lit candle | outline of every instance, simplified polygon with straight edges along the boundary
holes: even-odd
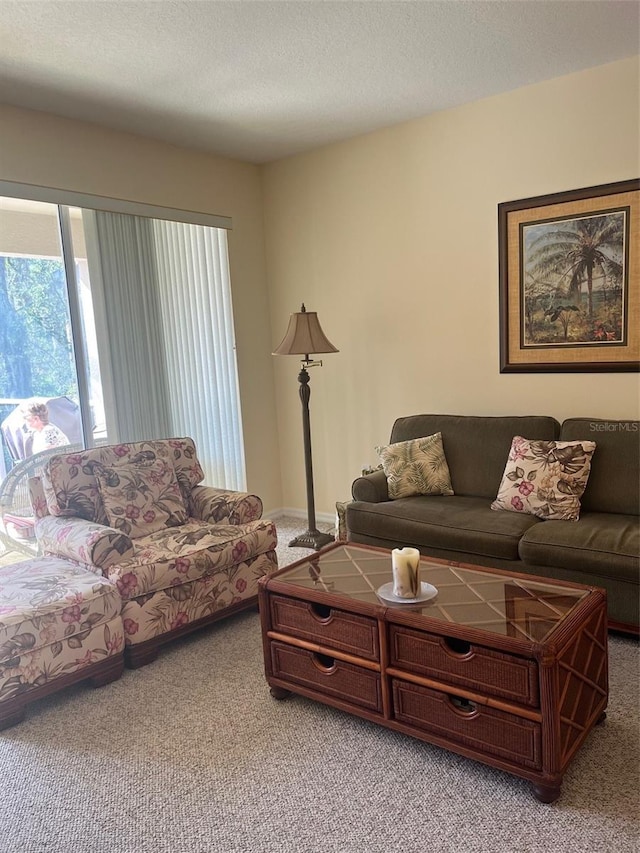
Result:
[[[420,590],[420,553],[417,548],[405,547],[403,549],[392,549],[393,594],[402,598],[416,598]]]

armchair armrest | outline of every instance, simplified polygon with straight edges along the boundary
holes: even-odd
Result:
[[[361,501],[373,503],[388,501],[389,499],[386,474],[381,470],[376,470],[375,472],[355,479],[352,484],[352,496],[355,501]]]
[[[43,553],[73,560],[86,566],[89,570],[99,574],[112,565],[134,555],[134,547],[130,538],[116,529],[75,517],[60,517],[48,515],[36,521],[35,530],[39,546]]]
[[[238,525],[250,522],[261,518],[263,509],[262,500],[256,495],[243,492],[223,490],[207,486],[196,485],[192,490],[191,494],[194,518],[214,523],[222,523]]]

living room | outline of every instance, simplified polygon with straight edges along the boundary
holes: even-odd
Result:
[[[571,416],[637,418],[640,406],[637,377],[628,373],[584,374],[545,373],[506,375],[499,372],[499,345],[497,205],[501,202],[630,179],[638,167],[638,57],[553,79],[262,166],[233,161],[41,112],[2,105],[2,175],[6,180],[230,216],[229,249],[234,301],[240,395],[244,421],[247,482],[269,509],[305,508],[305,481],[295,363],[270,356],[284,334],[288,318],[302,304],[317,312],[325,332],[341,352],[327,357],[312,379],[312,419],[315,496],[320,518],[331,516],[337,500],[349,499],[351,481],[365,465],[377,463],[374,447],[387,441],[394,418],[422,411],[473,414],[550,414],[560,421]],[[576,143],[576,128],[583,128],[588,142]],[[597,103],[599,121],[593,122],[593,102]]]
[[[387,443],[394,418],[421,412],[485,415],[551,415],[560,421],[572,417],[639,419],[640,392],[636,373],[500,373],[497,210],[499,203],[637,178],[640,165],[640,57],[633,55],[512,89],[268,162],[254,163],[167,142],[88,121],[6,103],[1,106],[1,180],[231,217],[229,249],[248,488],[262,497],[266,511],[305,514],[305,476],[295,359],[274,359],[271,354],[284,334],[289,315],[303,304],[317,312],[325,332],[338,349],[313,373],[311,405],[315,496],[319,519],[332,521],[336,501],[349,499],[352,481],[365,466],[377,464],[375,446]],[[535,825],[521,789],[514,791],[481,768],[477,780],[499,790],[511,833],[503,846],[487,847],[488,827],[474,848],[473,832],[457,836],[457,848],[513,850],[519,809]],[[419,767],[418,752],[394,735],[399,765],[406,761],[409,772],[391,767],[392,780],[375,777],[376,797],[398,796]],[[492,820],[479,791],[466,790],[465,801],[439,808],[440,828],[432,827],[432,849],[450,850],[442,825],[451,820],[459,833],[459,814],[471,802],[489,828]],[[619,844],[607,836],[618,817],[608,796],[608,828],[587,838],[576,832],[566,850],[590,850],[596,837],[609,850],[632,851],[634,840],[628,821]],[[294,833],[285,816],[305,775],[305,764],[296,764],[281,821],[286,842],[263,838],[255,850],[319,849],[309,840],[287,847]],[[169,689],[150,706],[149,714],[165,714],[188,684],[170,684],[180,669],[172,652],[173,670],[158,660]],[[573,781],[585,798],[560,827],[566,833],[582,809],[598,814],[598,802],[588,805],[589,772],[598,759],[593,752]],[[244,723],[256,740],[256,753],[235,757],[240,767],[268,764],[269,745],[257,719]],[[97,690],[90,708],[100,723],[112,714],[129,714],[126,702],[106,707]],[[199,785],[198,767],[176,762],[168,772],[168,786],[177,786],[180,773]],[[87,850],[135,850],[99,834],[83,839]],[[616,689],[622,692],[637,676],[637,649],[617,675]],[[202,833],[182,849],[250,849],[228,843],[217,848]],[[320,737],[333,738],[324,708],[300,725],[319,725]],[[277,771],[287,774],[286,753],[279,753],[279,763],[268,770],[264,786],[277,784]],[[548,840],[543,831],[538,842],[520,837],[519,850],[540,850]],[[164,850],[147,826],[140,849]],[[465,762],[455,758],[435,771],[444,777]],[[240,678],[232,681],[243,701],[251,700]],[[117,746],[103,747],[115,764],[123,757]],[[28,736],[22,741],[17,727],[14,738],[33,759]],[[362,840],[360,850],[379,850],[371,836]],[[338,719],[353,742],[354,722]],[[367,724],[368,748],[374,750],[377,736]],[[234,641],[225,626],[218,633],[221,642]],[[332,849],[340,850],[337,831],[332,823]],[[131,779],[143,783],[142,760]],[[284,704],[269,713],[292,716]],[[162,782],[149,795],[162,800]],[[333,792],[328,801],[338,810],[341,801]],[[340,781],[338,770],[331,765],[333,785]],[[344,812],[357,822],[351,802]],[[622,772],[620,755],[613,767]],[[410,820],[402,807],[399,820]]]

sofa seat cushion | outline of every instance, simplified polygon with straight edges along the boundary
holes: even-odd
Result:
[[[595,574],[614,579],[623,579],[638,585],[640,578],[640,519],[636,516],[607,513],[584,513],[578,522],[550,521],[541,523],[527,530],[520,543],[520,556],[523,561],[536,565],[579,571],[586,574]]]
[[[518,560],[518,544],[523,532],[542,523],[533,516],[515,513],[498,513],[491,510],[489,499],[465,496],[420,496],[379,503],[354,502],[347,506],[347,521],[349,534],[357,533],[420,548],[428,552],[429,548],[457,551],[510,560]]]
[[[182,526],[158,531],[134,541],[135,548],[134,557],[110,566],[105,570],[110,580],[115,583],[123,599],[127,600],[189,582],[227,569],[252,557],[275,549],[278,542],[274,522],[263,519],[239,525],[211,524],[192,518]]]
[[[80,648],[85,635],[95,627],[119,620],[122,603],[116,588],[106,579],[73,564],[55,557],[40,557],[0,568],[0,664],[38,647],[65,643]]]

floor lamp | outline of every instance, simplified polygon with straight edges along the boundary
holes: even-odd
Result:
[[[318,550],[335,539],[332,535],[320,532],[316,527],[311,445],[309,406],[310,393],[308,367],[322,366],[322,362],[310,359],[310,354],[338,352],[337,348],[331,344],[323,332],[318,320],[316,312],[307,312],[303,303],[300,311],[290,315],[289,325],[283,340],[272,355],[302,355],[300,372],[297,378],[300,384],[299,391],[302,407],[307,499],[308,530],[288,543],[292,547],[309,547]]]

